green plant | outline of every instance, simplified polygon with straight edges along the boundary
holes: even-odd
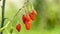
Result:
[[[3,32],[8,26],[11,22],[17,15],[21,10],[25,10],[26,11],[25,14],[28,14],[29,11],[31,11],[31,9],[32,9],[33,5],[30,3],[30,0],[29,1],[27,0],[27,2],[24,2],[24,4],[23,7],[18,10],[12,17],[11,19],[10,18],[6,25],[4,26],[4,21],[5,21],[4,12],[5,11],[5,2],[6,0],[3,0],[3,6],[2,6],[2,23],[1,23],[1,28],[0,29],[1,34],[3,34]],[[29,17],[30,17],[29,15],[26,15],[27,18],[23,18],[23,21],[25,21],[26,23],[25,25],[27,30],[29,30],[30,29],[30,23],[29,23],[30,22],[30,18]],[[19,33],[21,27],[20,24],[16,25],[16,28]],[[13,30],[13,28],[12,29],[10,29],[10,33],[14,32],[12,30]],[[24,20],[24,19],[26,19]],[[30,8],[31,7],[31,8]],[[26,20],[26,21],[25,20]],[[12,25],[11,25],[12,26]]]

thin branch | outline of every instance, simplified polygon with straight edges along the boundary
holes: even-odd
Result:
[[[21,9],[25,7],[24,5],[23,7],[18,10],[13,16],[10,20],[11,22],[15,16],[19,13]]]
[[[7,0],[3,0],[2,11],[2,18],[1,29],[4,25],[4,17],[5,5],[5,1]],[[1,34],[3,34],[3,31],[1,31]]]
[[[0,30],[1,31],[7,27],[10,23],[16,16],[22,9],[23,8],[27,5],[27,1],[23,6],[23,7],[18,10],[13,16],[2,29],[1,27]]]

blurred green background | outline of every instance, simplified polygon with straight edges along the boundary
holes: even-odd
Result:
[[[31,29],[30,30],[26,30],[24,24],[22,23],[22,18],[21,17],[22,17],[22,15],[24,12],[23,10],[21,12],[20,11],[18,15],[12,20],[12,22],[8,25],[8,27],[3,31],[3,34],[10,34],[10,28],[13,27],[13,33],[12,34],[60,34],[60,0],[31,0],[32,3],[33,3],[34,7],[36,9],[37,12],[36,20],[35,21],[31,21]],[[6,24],[9,21],[9,19],[11,19],[12,16],[18,11],[19,8],[21,8],[23,6],[23,4],[26,0],[6,0],[6,6],[5,6],[5,15],[4,16],[5,16],[5,18],[9,18],[5,20],[4,25],[6,25]],[[21,24],[21,31],[20,32],[17,32],[16,28],[15,27],[17,23],[20,23]],[[1,14],[2,14],[1,11],[3,11],[1,10],[1,5],[0,5],[0,26],[1,26]],[[0,1],[1,2],[1,1]],[[1,4],[1,3],[0,3]],[[11,26],[12,25],[12,26]]]

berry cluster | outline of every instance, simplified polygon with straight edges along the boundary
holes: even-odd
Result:
[[[27,30],[31,29],[30,28],[30,20],[31,20],[29,15],[23,15],[22,18],[23,22],[25,25]]]
[[[30,30],[30,25],[31,27],[30,20],[35,20],[35,17],[37,13],[36,10],[31,10],[33,11],[27,14],[28,15],[23,15],[22,18],[22,20],[25,25],[27,30]]]
[[[33,12],[30,12],[27,14],[22,15],[22,20],[25,25],[25,26],[27,30],[30,30],[31,25],[30,20],[35,20],[35,17],[37,13],[35,9],[33,10],[31,11]],[[21,26],[22,25],[18,24],[16,26],[17,31],[20,32]]]

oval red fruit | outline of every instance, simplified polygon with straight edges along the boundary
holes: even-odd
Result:
[[[26,21],[25,25],[27,30],[30,30],[31,25],[29,21]]]
[[[30,21],[30,16],[28,15],[26,15],[26,20],[29,21]]]
[[[20,32],[21,26],[22,25],[18,24],[16,26],[17,31]]]
[[[27,15],[23,15],[22,18],[23,23],[25,24],[26,16]]]
[[[32,11],[33,16],[34,15],[38,14],[37,13],[35,9],[33,10]]]
[[[23,15],[22,18],[23,23],[25,24],[25,21],[30,21],[30,16],[28,15]]]
[[[31,13],[29,15],[31,19],[31,20],[35,20],[35,16]]]

